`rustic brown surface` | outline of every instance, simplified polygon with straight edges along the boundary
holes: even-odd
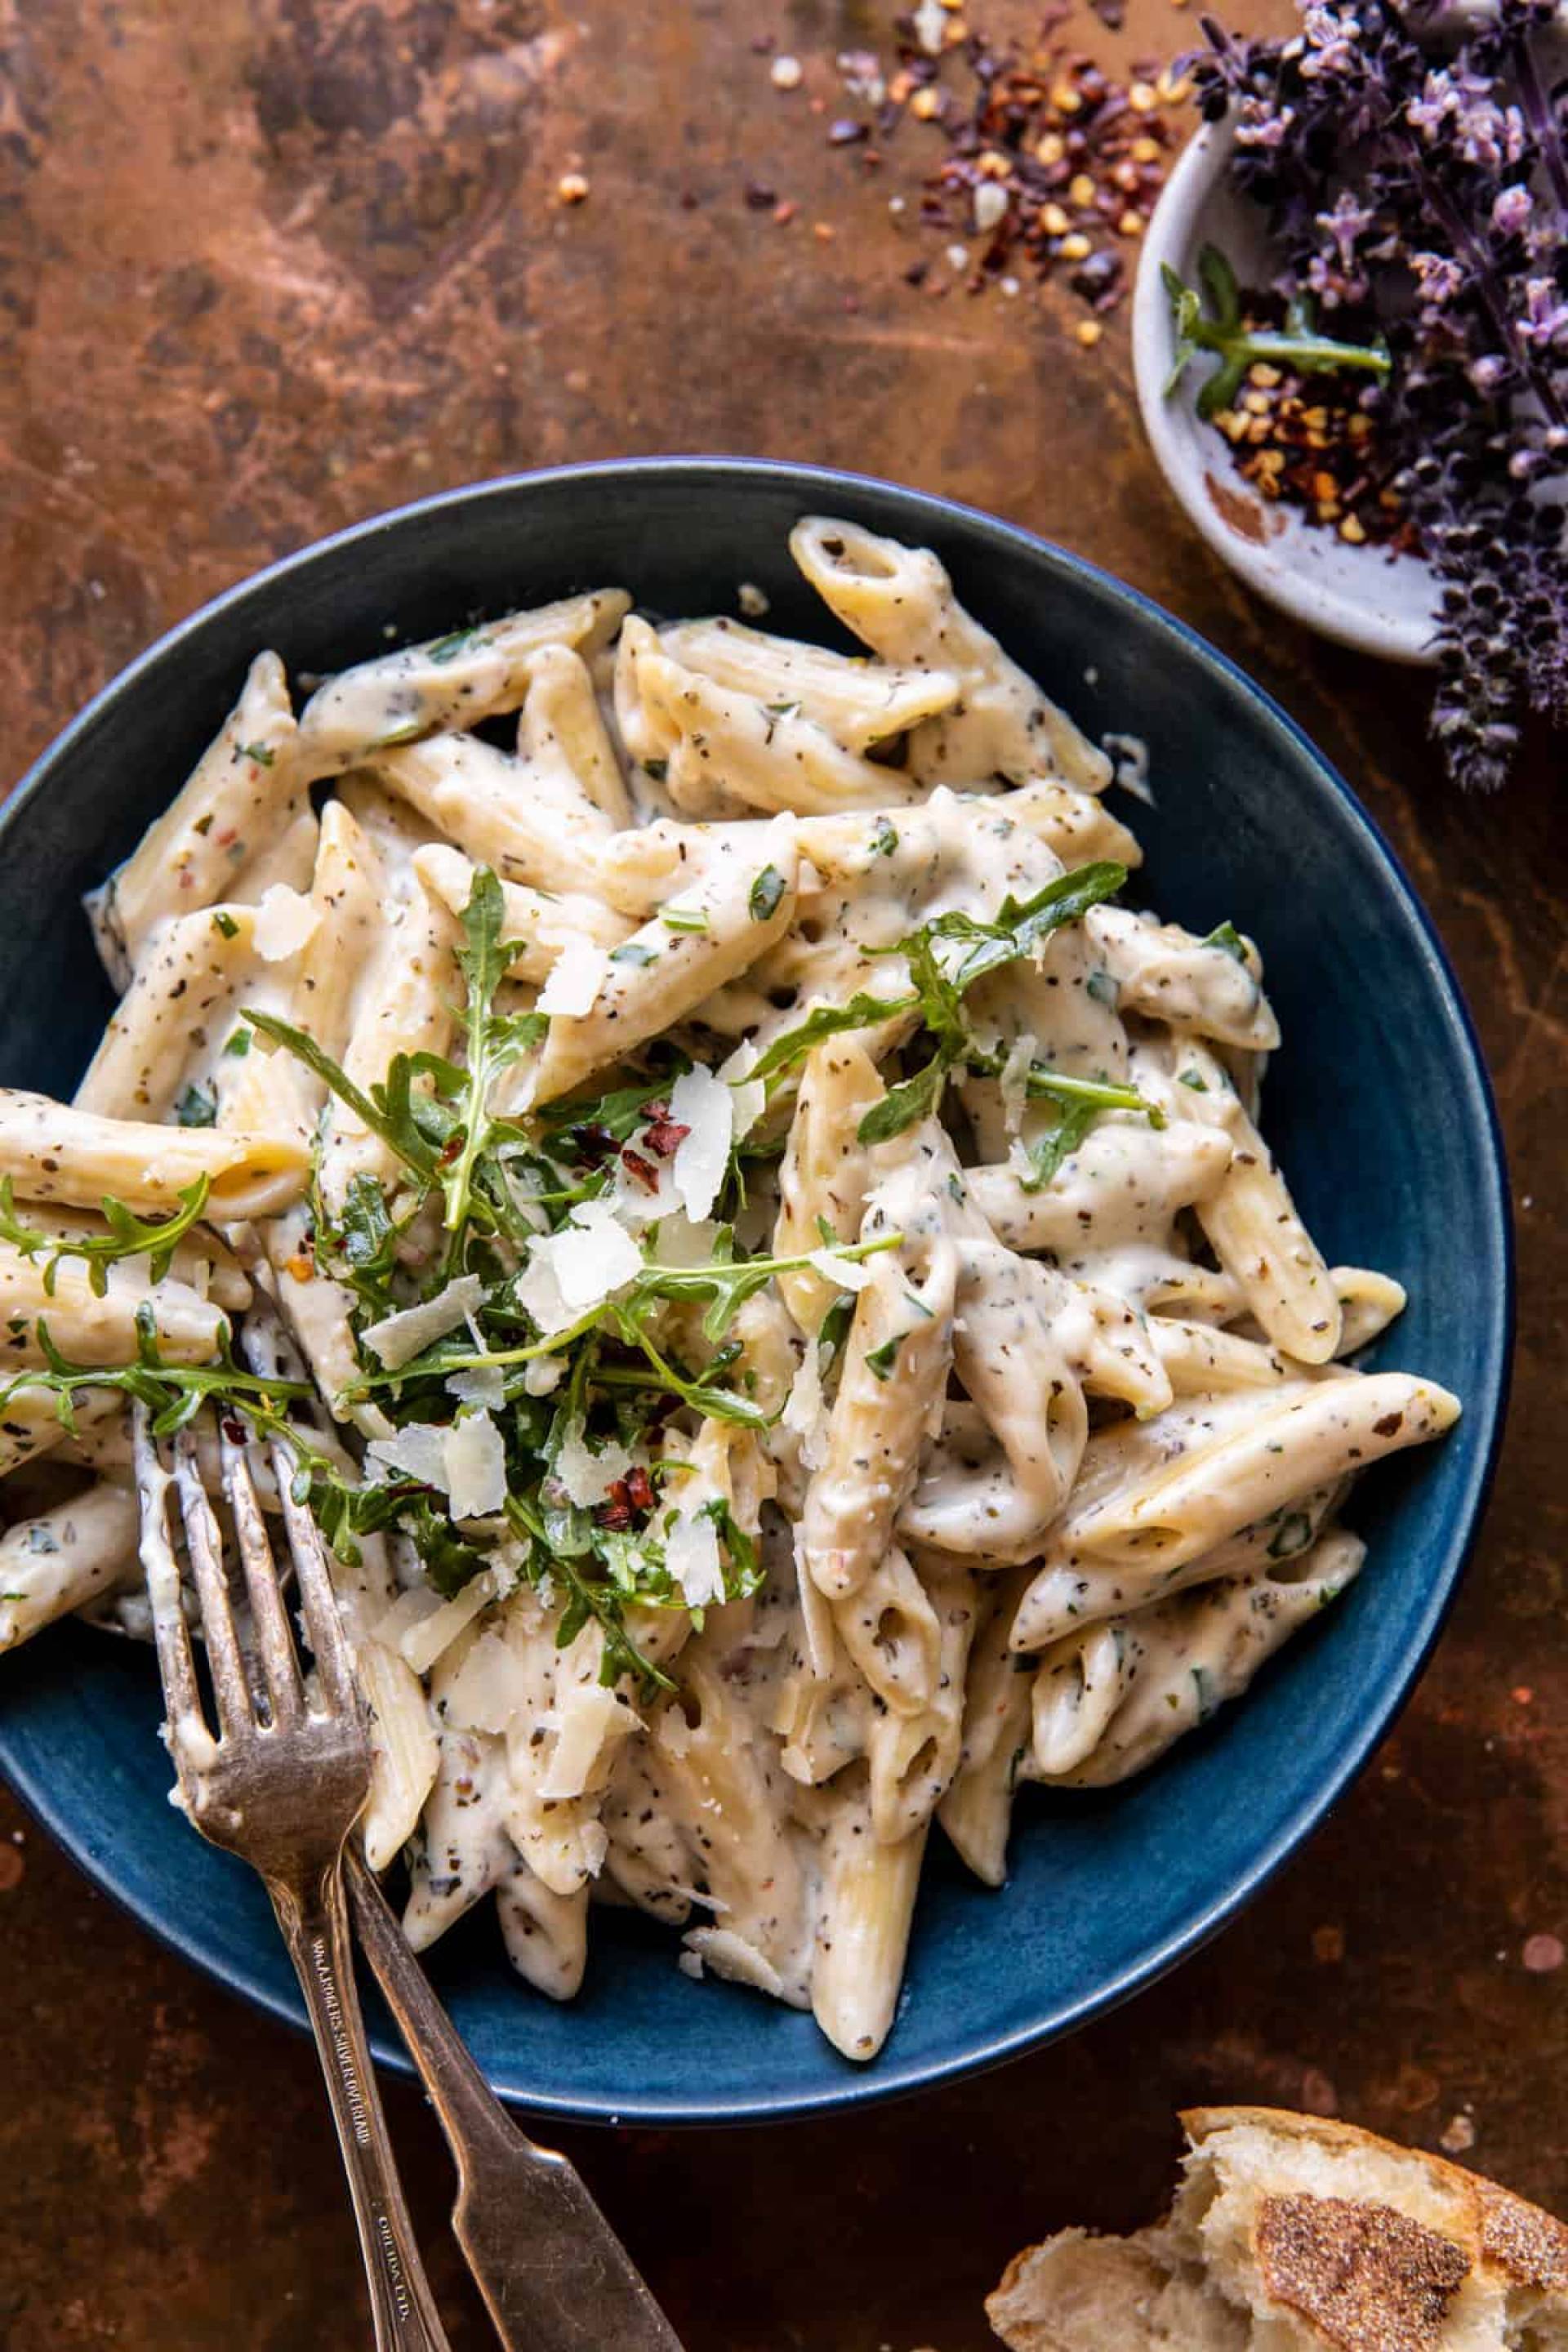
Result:
[[[875,178],[826,143],[833,48],[887,37],[889,0],[14,0],[0,8],[0,331],[5,334],[1,693],[11,774],[122,661],[175,618],[268,557],[422,490],[528,465],[636,450],[746,450],[854,465],[970,499],[1088,551],[1205,629],[1273,690],[1360,785],[1432,906],[1476,1007],[1509,1128],[1521,1244],[1522,1345],[1511,1436],[1484,1542],[1442,1649],[1398,1733],[1339,1816],[1239,1925],[1174,1979],[1070,2044],[954,2091],[847,2121],[724,2137],[574,2136],[572,2147],[696,2352],[980,2350],[980,2299],[1016,2244],[1071,2218],[1120,2227],[1148,2217],[1169,2174],[1177,2104],[1237,2098],[1309,2105],[1430,2146],[1470,2116],[1475,2163],[1568,2212],[1568,1765],[1563,1555],[1564,955],[1564,828],[1547,757],[1499,803],[1458,801],[1433,772],[1419,684],[1327,647],[1255,605],[1204,551],[1161,488],[1137,430],[1122,325],[1084,358],[1060,309],[916,294],[884,199],[911,176],[906,143]],[[99,1898],[0,1796],[0,2343],[13,2352],[107,2344],[137,2352],[321,2352],[363,2340],[354,2247],[310,2050],[190,1973]],[[416,2096],[391,2085],[393,2120],[458,2352],[489,2340],[444,2235],[445,2155]],[[1179,47],[1191,19],[1140,0],[1120,45],[1084,20],[1101,56]],[[781,98],[751,41],[764,30],[807,62],[806,89]],[[748,177],[799,205],[787,228],[742,202]],[[552,201],[559,174],[580,165],[592,194],[570,211]],[[984,21],[1024,26],[1034,12],[994,0]]]

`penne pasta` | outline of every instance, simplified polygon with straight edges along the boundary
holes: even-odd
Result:
[[[1280,1043],[1258,949],[1228,922],[1204,937],[1114,903],[1140,845],[1100,801],[1110,764],[963,606],[938,555],[807,516],[790,541],[805,578],[865,650],[851,656],[724,619],[642,618],[619,590],[571,597],[384,653],[318,683],[297,720],[280,662],[262,655],[212,748],[92,907],[121,1001],[72,1106],[0,1090],[0,1649],[69,1612],[146,1638],[127,1392],[191,1435],[204,1478],[248,1419],[259,1509],[306,1504],[321,1525],[369,1730],[368,1862],[408,1864],[405,1933],[417,1951],[490,1895],[510,1965],[550,2000],[579,1990],[593,1904],[631,1906],[680,1934],[679,1964],[810,2012],[839,2053],[864,2063],[892,2031],[931,1822],[985,1885],[1001,1886],[1017,1785],[1104,1787],[1142,1769],[1226,1700],[1357,1572],[1363,1546],[1338,1523],[1361,1467],[1451,1427],[1459,1402],[1418,1374],[1348,1364],[1405,1306],[1391,1276],[1323,1260],[1258,1128],[1266,1067]]]

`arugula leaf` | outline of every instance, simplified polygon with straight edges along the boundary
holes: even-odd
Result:
[[[110,1233],[57,1239],[26,1223],[15,1211],[11,1179],[0,1177],[0,1236],[31,1260],[47,1249],[49,1255],[43,1276],[46,1295],[54,1296],[59,1265],[66,1259],[78,1258],[88,1265],[90,1288],[100,1297],[107,1289],[107,1266],[115,1262],[147,1253],[153,1281],[162,1280],[170,1268],[177,1244],[201,1218],[209,1192],[209,1179],[204,1173],[177,1193],[180,1208],[163,1220],[150,1221],[138,1218],[120,1200],[105,1195],[100,1205]]]
[[[1222,949],[1245,966],[1247,961],[1246,945],[1233,922],[1226,920],[1219,925],[1202,940],[1201,945]]]
[[[443,1226],[455,1238],[449,1264],[455,1263],[462,1234],[471,1214],[475,1165],[492,1135],[487,1102],[494,1079],[543,1036],[548,1023],[542,1014],[500,1015],[493,1011],[494,996],[515,952],[515,945],[502,939],[505,919],[504,898],[500,881],[490,868],[481,866],[475,872],[469,898],[462,916],[464,944],[456,952],[466,983],[467,1068],[447,1090],[463,1096],[451,1137],[461,1136],[461,1146],[447,1164],[450,1138],[437,1162],[437,1175],[444,1194]]]
[[[922,1067],[891,1089],[861,1118],[857,1135],[867,1145],[887,1141],[939,1108],[948,1073],[961,1061],[975,1060],[963,1014],[963,997],[983,977],[1041,946],[1058,929],[1082,919],[1091,907],[1114,895],[1127,880],[1127,868],[1112,861],[1100,861],[1064,874],[1021,903],[1008,894],[993,921],[954,911],[932,919],[888,952],[903,954],[907,961],[926,1029],[935,1042],[935,1053]]]
[[[870,838],[871,846],[875,854],[883,856],[890,856],[898,847],[900,839],[899,832],[884,813],[879,815],[873,827]]]
[[[802,1059],[822,1040],[838,1034],[871,1026],[915,1006],[920,1000],[912,993],[885,1000],[858,991],[843,1005],[822,1005],[815,1008],[803,1023],[774,1039],[742,1076],[731,1083],[738,1085],[773,1078]]]
[[[407,1056],[396,1056],[389,1067],[386,1081],[367,1094],[304,1031],[271,1014],[242,1007],[242,1015],[253,1027],[298,1058],[385,1144],[399,1160],[427,1185],[433,1176],[436,1154],[415,1121],[410,1097]]]
[[[1083,1103],[1060,1108],[1056,1124],[1027,1147],[1029,1171],[1019,1176],[1020,1188],[1030,1194],[1049,1183],[1068,1158],[1079,1148],[1094,1124],[1098,1114],[1096,1106]]]
[[[859,1121],[857,1131],[858,1141],[870,1146],[890,1139],[938,1108],[947,1075],[959,1055],[944,1043],[933,1058],[910,1078],[891,1087],[879,1102],[871,1106]]]
[[[73,1364],[56,1346],[44,1318],[38,1318],[35,1331],[47,1368],[26,1367],[0,1384],[0,1417],[20,1389],[42,1389],[55,1395],[58,1416],[68,1430],[74,1430],[73,1400],[79,1391],[112,1388],[147,1405],[154,1435],[170,1434],[185,1425],[206,1402],[233,1404],[243,1410],[260,1433],[295,1436],[281,1409],[289,1402],[310,1398],[315,1392],[308,1382],[263,1378],[237,1364],[226,1345],[216,1362],[202,1366],[167,1364],[160,1357],[151,1302],[143,1301],[136,1312],[137,1358],[130,1366]]]

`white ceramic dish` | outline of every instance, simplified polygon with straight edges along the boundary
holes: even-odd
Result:
[[[1437,593],[1433,573],[1420,559],[1351,545],[1282,505],[1262,501],[1237,473],[1223,436],[1194,412],[1195,373],[1171,397],[1164,393],[1175,347],[1170,301],[1161,276],[1166,262],[1192,284],[1201,247],[1212,242],[1230,258],[1243,282],[1267,278],[1266,242],[1258,212],[1234,195],[1226,174],[1231,132],[1223,125],[1202,128],[1181,155],[1148,225],[1135,288],[1132,331],[1135,379],[1143,424],[1162,471],[1193,522],[1214,551],[1259,594],[1305,625],[1357,649],[1405,664],[1429,666]]]

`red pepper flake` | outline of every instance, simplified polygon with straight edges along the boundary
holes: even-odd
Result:
[[[466,1141],[466,1130],[459,1127],[447,1140],[437,1156],[437,1166],[443,1168],[452,1166],[461,1154]]]
[[[612,1531],[624,1532],[629,1530],[632,1525],[632,1513],[625,1480],[616,1480],[609,1487],[609,1502],[599,1507],[595,1515],[599,1525]]]
[[[859,145],[874,132],[879,154],[906,117],[934,126],[946,152],[924,175],[919,218],[948,243],[979,238],[974,267],[963,282],[972,295],[1003,285],[1011,296],[1029,268],[1039,280],[1061,280],[1093,313],[1104,315],[1125,300],[1130,275],[1119,256],[1100,250],[1108,233],[1130,239],[1142,234],[1183,132],[1170,111],[1187,93],[1185,85],[1161,74],[1157,61],[1138,60],[1128,81],[1117,81],[1095,58],[1069,48],[1059,35],[1068,6],[1051,5],[1032,44],[996,46],[952,13],[939,54],[924,48],[911,16],[899,18],[897,66],[881,79],[868,53],[846,52],[837,59],[842,88],[872,106],[875,121],[841,117],[826,131],[830,145]],[[1096,14],[1113,30],[1121,26],[1126,0],[1090,0]],[[941,299],[951,285],[905,268],[906,280]]]
[[[647,1127],[643,1139],[649,1150],[660,1158],[668,1158],[673,1155],[680,1144],[690,1133],[689,1126],[662,1116],[652,1120]]]
[[[649,1192],[657,1192],[659,1188],[659,1174],[658,1169],[643,1155],[627,1146],[622,1149],[620,1155],[621,1161],[630,1174]]]
[[[747,183],[744,191],[744,201],[748,208],[757,211],[771,211],[778,202],[777,191],[770,184],[758,179]]]
[[[633,1467],[625,1481],[628,1499],[635,1511],[645,1512],[652,1508],[655,1499],[655,1492],[648,1472],[640,1465]]]
[[[234,1414],[224,1414],[221,1423],[222,1433],[233,1445],[241,1446],[247,1443],[247,1433],[243,1423]]]

